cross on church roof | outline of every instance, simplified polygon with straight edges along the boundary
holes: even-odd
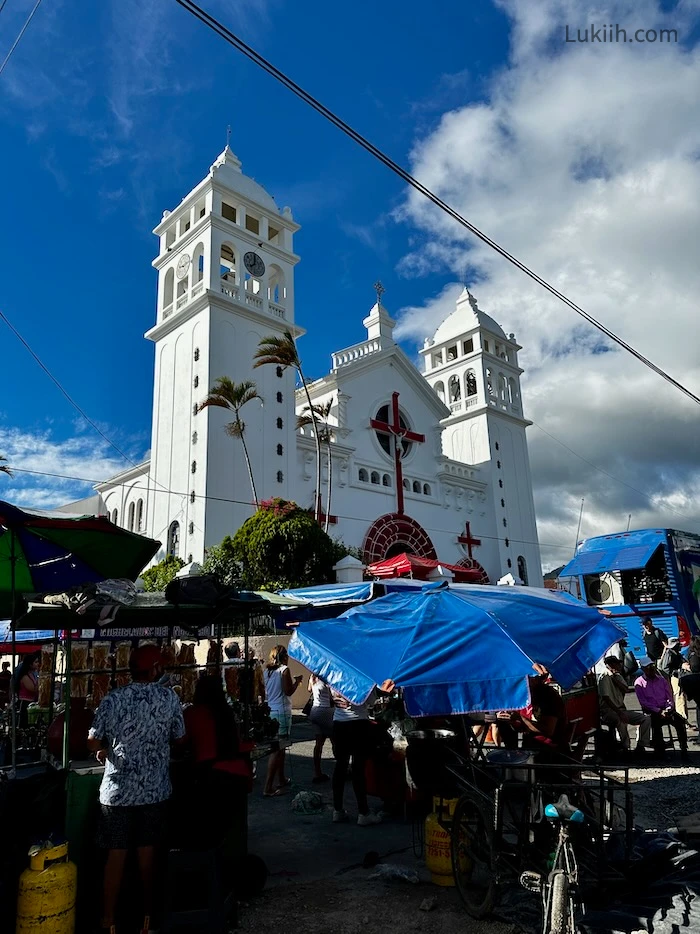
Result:
[[[231,133],[231,127],[229,124],[227,127],[226,142],[227,149],[230,145]]]
[[[380,280],[376,281],[373,287],[376,292],[377,296],[377,304],[381,306],[381,300],[382,296],[386,291],[382,284]]]

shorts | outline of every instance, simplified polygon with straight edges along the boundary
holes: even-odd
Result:
[[[313,727],[314,735],[316,737],[330,738],[332,731],[333,724],[334,708],[330,707],[312,707],[309,715],[309,719]]]
[[[278,737],[281,738],[289,738],[291,734],[292,714],[289,710],[277,708],[271,708],[270,715],[271,719],[277,720],[279,724]]]
[[[100,847],[106,849],[126,849],[156,846],[162,842],[166,833],[168,819],[169,801],[164,801],[155,804],[132,806],[112,806],[100,805],[101,814],[98,826],[97,841]]]

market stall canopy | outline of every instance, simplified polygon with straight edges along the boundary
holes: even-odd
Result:
[[[328,584],[302,588],[288,589],[277,591],[281,597],[291,597],[318,606],[346,603],[358,603],[370,600],[374,593],[373,583],[369,582],[350,584]]]
[[[28,630],[16,634],[15,641],[15,651],[21,654],[27,654],[40,650],[42,644],[49,642],[54,638],[55,632],[48,630]],[[0,655],[12,653],[12,633],[10,620],[0,620]]]
[[[134,580],[157,551],[161,543],[116,526],[105,517],[84,516],[78,517],[46,513],[28,513],[8,503],[0,502],[0,616],[12,615],[13,594],[61,592],[80,585],[115,578]],[[14,582],[12,571],[14,557]]]
[[[411,717],[523,708],[529,703],[528,675],[534,675],[533,662],[545,665],[562,688],[570,688],[625,633],[597,611],[565,593],[522,587],[477,586],[452,590],[443,582],[392,594],[349,610],[336,619],[302,624],[290,640],[288,653],[354,703],[363,703],[376,685],[389,678],[403,689],[406,706]]]
[[[455,577],[455,581],[466,583],[486,583],[484,570],[476,568],[468,568],[418,556],[406,553],[398,555],[370,565],[365,569],[368,575],[381,578],[393,578],[408,574],[417,579],[427,580],[429,573],[438,568],[442,568],[452,573]]]

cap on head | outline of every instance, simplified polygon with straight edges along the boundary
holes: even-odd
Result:
[[[655,661],[648,656],[644,656],[639,663],[641,668],[646,668],[655,665]]]
[[[156,645],[149,644],[142,646],[136,648],[131,654],[129,665],[133,674],[140,675],[148,674],[154,667],[162,662],[162,650]]]

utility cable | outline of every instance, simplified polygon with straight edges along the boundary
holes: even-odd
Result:
[[[0,66],[0,75],[1,75],[14,52],[31,22],[42,0],[36,0],[35,4],[16,39]],[[5,4],[6,0],[4,0],[3,7]],[[0,6],[0,11],[3,9]]]
[[[46,477],[94,485],[101,485],[107,483],[114,487],[131,487],[131,484],[100,480],[26,468],[13,467],[13,472]],[[517,544],[535,545],[570,550],[570,546],[559,543],[553,543],[513,539],[509,536],[500,537],[496,536],[480,535],[484,539],[499,542],[508,537],[510,542]],[[250,506],[254,505],[251,501],[194,493],[195,499],[228,504]],[[364,518],[356,515],[352,516],[336,514],[336,518],[370,524],[377,518]],[[191,497],[193,492],[185,493],[164,488],[152,492],[167,494],[177,497]],[[447,529],[425,526],[426,531],[434,533],[454,534],[455,529]]]
[[[191,0],[175,0],[179,5],[282,84],[295,95],[310,106],[406,182],[501,256],[617,344],[696,403],[700,405],[700,398],[668,373],[634,348],[622,338],[579,306],[470,222],[367,139],[222,24]]]

